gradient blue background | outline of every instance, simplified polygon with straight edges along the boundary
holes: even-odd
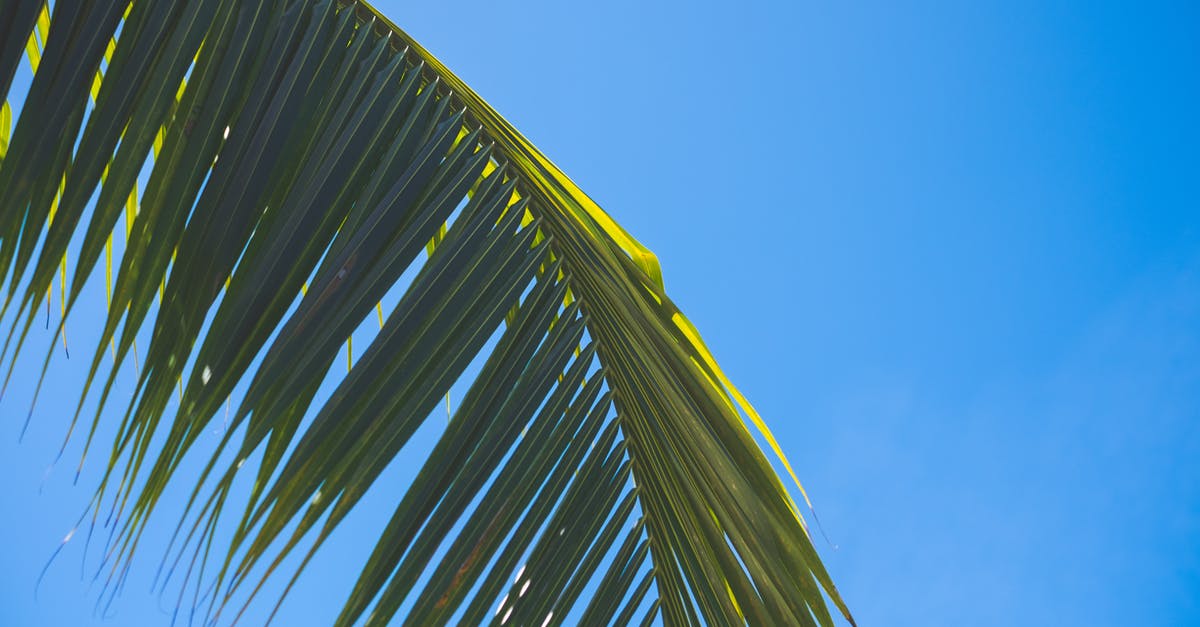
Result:
[[[1200,92],[1200,5],[1187,2],[567,2],[535,2],[377,3],[381,9],[436,54],[538,145],[614,216],[661,257],[669,292],[696,323],[721,363],[768,419],[808,488],[835,549],[821,541],[820,549],[861,625],[1200,625]],[[7,479],[1,524],[0,624],[13,625],[89,624],[93,598],[78,577],[79,547],[57,562],[35,600],[32,581],[91,493],[71,486],[72,457],[43,480],[74,398],[63,392],[44,399],[25,444],[15,444],[25,406],[19,390],[0,405],[0,471]],[[280,624],[325,624],[348,590],[348,571],[375,536],[366,524],[308,574]],[[166,621],[142,585],[130,585],[107,624],[154,624]],[[81,363],[58,361],[55,367],[67,391]],[[386,516],[391,501],[377,498],[363,518]],[[92,322],[79,316],[70,331],[85,338]]]

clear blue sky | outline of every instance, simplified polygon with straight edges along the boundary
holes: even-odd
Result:
[[[805,482],[836,550],[823,545],[822,553],[861,625],[1200,625],[1200,274],[1200,7],[1190,2],[655,2],[530,2],[378,3],[381,9],[452,67],[662,259],[668,291],[699,327],[723,366],[766,416]],[[80,548],[56,563],[35,600],[32,581],[91,493],[71,486],[72,458],[54,470],[37,496],[73,397],[49,394],[22,446],[15,443],[25,405],[18,394],[0,404],[0,471],[9,479],[0,536],[6,539],[0,583],[0,624],[89,624],[93,597],[78,575]],[[347,569],[375,534],[366,526],[312,570],[288,607],[288,624],[324,624],[348,590]],[[148,557],[106,624],[151,624],[165,619],[145,591],[155,563]],[[58,362],[65,391],[81,363]],[[86,338],[90,322],[80,319],[70,330]],[[387,498],[367,505],[386,515]]]

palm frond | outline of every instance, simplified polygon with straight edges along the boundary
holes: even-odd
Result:
[[[92,520],[112,520],[113,534],[105,549],[107,593],[114,594],[165,491],[183,489],[191,495],[164,562],[164,576],[197,586],[192,602],[212,619],[233,620],[272,575],[296,577],[436,409],[459,379],[471,382],[441,435],[396,505],[338,618],[338,624],[384,624],[401,614],[412,624],[505,624],[614,623],[833,625],[827,599],[851,619],[809,539],[799,510],[748,425],[753,424],[788,470],[792,469],[753,408],[722,373],[697,332],[665,294],[657,260],[488,105],[409,36],[365,3],[319,0],[134,2],[5,0],[0,15],[0,276],[5,277],[3,310],[14,318],[0,354],[10,371],[69,251],[72,271],[63,284],[63,327],[105,253],[111,300],[70,431],[85,432],[85,453],[139,336],[149,338],[94,497]],[[391,311],[330,392],[321,392],[355,332],[384,301]],[[197,447],[201,436],[231,400],[235,407],[216,453]],[[6,102],[24,57],[38,64],[28,89]],[[183,459],[194,451],[208,459],[200,476],[180,473]],[[302,556],[299,568],[274,575],[291,555]],[[112,261],[113,233],[126,235],[123,251]],[[252,481],[248,492],[233,489],[241,476]]]

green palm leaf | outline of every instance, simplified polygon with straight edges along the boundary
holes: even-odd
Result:
[[[405,446],[461,377],[470,387],[394,509],[339,616],[339,624],[383,624],[402,614],[409,623],[588,624],[614,623],[832,625],[827,599],[851,619],[810,541],[798,509],[747,425],[753,424],[787,464],[756,412],[721,372],[692,326],[665,295],[657,261],[488,105],[423,48],[366,4],[330,0],[106,2],[6,0],[0,9],[0,92],[7,98],[23,56],[39,64],[12,127],[8,102],[0,113],[0,266],[5,311],[15,317],[2,349],[9,372],[58,273],[63,275],[64,323],[117,231],[127,234],[111,288],[111,303],[71,428],[90,444],[102,412],[83,414],[85,398],[108,405],[116,373],[135,351],[138,334],[150,338],[93,501],[93,520],[110,519],[114,531],[105,549],[106,593],[115,592],[164,491],[190,485],[188,505],[164,561],[164,577],[198,585],[192,601],[212,619],[233,620],[270,576],[296,576],[395,458],[413,455]],[[199,476],[176,476],[203,432],[230,401],[229,429]],[[319,392],[349,340],[382,301],[378,332],[329,394]],[[302,566],[274,574],[294,554]],[[70,282],[62,266],[69,249],[73,260]],[[252,483],[247,492],[233,489],[242,476]]]

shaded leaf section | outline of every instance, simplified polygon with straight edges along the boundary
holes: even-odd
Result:
[[[478,96],[408,36],[366,5],[335,0],[56,2],[30,54],[41,55],[27,94],[8,93],[45,3],[11,0],[0,5],[0,270],[13,321],[0,354],[12,369],[65,255],[74,260],[62,326],[118,229],[125,237],[107,312],[68,434],[83,430],[85,456],[107,410],[116,412],[117,428],[92,505],[91,527],[108,527],[99,577],[110,600],[120,590],[140,541],[167,491],[186,488],[188,503],[160,567],[159,585],[178,585],[177,605],[206,620],[235,621],[290,556],[299,560],[286,589],[395,462],[420,469],[396,500],[337,620],[338,624],[650,624],[834,624],[826,599],[849,618],[784,484],[746,425],[753,422],[781,455],[756,413],[719,369],[696,332],[664,293],[656,260]],[[413,444],[413,436],[459,383],[467,392],[428,451]],[[129,398],[112,399],[115,382],[140,338],[147,344]],[[334,365],[355,336],[365,349],[345,372]],[[206,439],[223,407],[230,409],[214,452]],[[198,477],[178,475],[192,455],[205,466]],[[363,335],[373,309],[379,312],[379,330]]]

